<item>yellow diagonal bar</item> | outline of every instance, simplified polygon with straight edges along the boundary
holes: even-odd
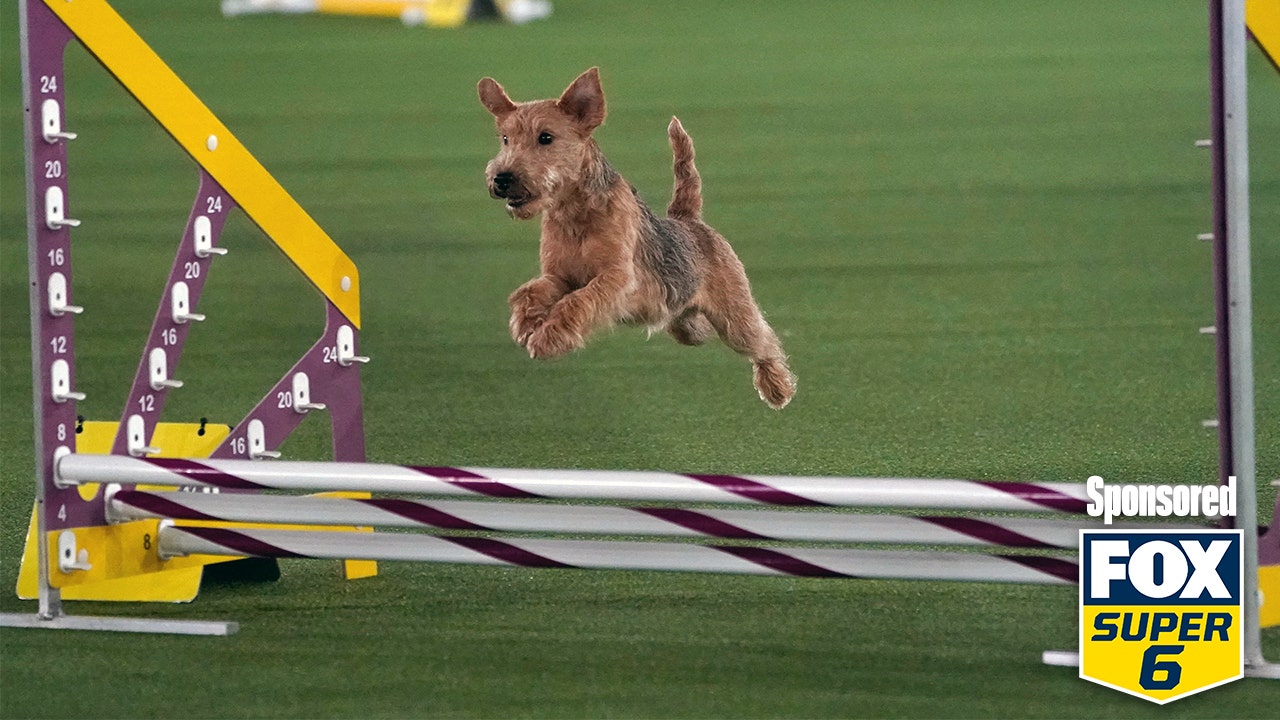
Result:
[[[430,3],[425,0],[316,0],[315,6],[317,12],[330,14],[375,16],[380,17],[401,17],[406,11],[419,10],[424,10]]]
[[[315,11],[321,13],[343,15],[391,17],[407,18],[416,12],[427,25],[434,27],[457,27],[466,21],[471,0],[315,0]]]
[[[1280,0],[1246,0],[1246,24],[1254,39],[1276,66],[1280,70]]]
[[[245,212],[324,295],[359,329],[360,324],[359,277],[352,261],[146,43],[104,0],[44,0],[46,4],[67,26],[83,45],[226,191]]]

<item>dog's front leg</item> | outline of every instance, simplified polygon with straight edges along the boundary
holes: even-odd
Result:
[[[509,323],[509,327],[512,338],[522,346],[526,346],[531,335],[545,322],[553,306],[568,292],[568,285],[561,280],[547,275],[543,275],[526,283],[511,294],[508,300],[512,313]]]
[[[609,324],[617,319],[626,294],[632,283],[632,276],[628,268],[617,268],[600,274],[581,288],[565,295],[552,307],[544,322],[528,338],[525,346],[532,358],[550,358],[566,354],[583,346],[587,334],[596,327]]]

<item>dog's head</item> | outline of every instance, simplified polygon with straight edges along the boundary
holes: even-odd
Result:
[[[491,197],[505,200],[509,215],[519,219],[532,218],[552,204],[563,189],[576,184],[588,163],[592,131],[604,122],[606,111],[598,70],[593,67],[576,78],[558,99],[516,103],[510,99],[500,84],[488,77],[481,80],[477,88],[481,102],[494,116],[501,145],[498,154],[486,165],[486,180]]]

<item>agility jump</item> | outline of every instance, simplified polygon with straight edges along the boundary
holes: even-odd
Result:
[[[557,568],[620,568],[843,578],[871,577],[1068,584],[1076,582],[1075,544],[1086,502],[1082,484],[912,479],[753,476],[470,468],[365,464],[359,373],[359,277],[353,263],[103,0],[22,0],[22,15],[33,351],[36,473],[35,528],[29,540],[39,605],[35,616],[4,615],[0,622],[13,626],[219,635],[236,631],[235,623],[76,617],[63,612],[63,598],[175,599],[152,591],[162,578],[179,572],[197,585],[203,565],[231,558],[262,557],[424,561]],[[74,322],[87,309],[74,305],[70,268],[73,199],[67,193],[69,125],[61,52],[72,39],[80,41],[188,152],[200,166],[197,195],[119,424],[98,424],[102,455],[89,454],[90,438],[77,436]],[[182,342],[202,317],[196,310],[207,277],[224,249],[217,244],[226,213],[240,207],[294,263],[323,296],[325,327],[319,340],[234,428],[207,438],[202,449],[184,439],[187,428],[157,422],[167,394],[182,388],[177,376]],[[1246,664],[1269,673],[1258,644],[1257,562],[1271,578],[1280,567],[1280,533],[1257,538],[1253,476],[1240,479],[1242,525],[1252,562],[1252,647],[1246,639]],[[273,460],[283,439],[311,412],[325,412],[332,421],[334,463]],[[787,542],[878,543],[975,548],[986,552],[802,547]],[[505,537],[512,532],[662,538],[656,541]],[[1224,413],[1222,423],[1233,427],[1237,455],[1250,429]],[[258,494],[264,490],[342,493],[341,497]],[[376,533],[370,527],[410,528],[428,533]],[[930,514],[883,515],[874,510],[930,510]],[[51,162],[63,170],[54,177],[42,172]],[[223,492],[174,492],[175,487]]]

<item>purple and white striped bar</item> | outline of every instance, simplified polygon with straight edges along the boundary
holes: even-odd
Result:
[[[1084,513],[1087,504],[1084,484],[967,481],[963,480],[711,475],[652,472],[424,467],[365,463],[223,460],[195,460],[71,454],[59,460],[57,478],[64,484],[108,483],[265,490],[350,491],[409,494],[483,496],[510,499],[589,499],[622,501],[701,502],[795,506],[884,507]]]
[[[420,534],[271,530],[165,526],[159,530],[159,547],[162,558],[195,554],[292,558],[326,558],[498,565],[525,567],[677,571],[807,577],[904,579],[1054,584],[1077,583],[1078,565],[1068,560],[1053,557],[912,551],[890,551],[813,548],[770,548],[679,543],[536,539],[502,540],[479,537],[448,537]]]
[[[116,522],[153,518],[269,524],[321,525],[503,532],[532,532],[624,536],[706,537],[731,539],[986,546],[1072,549],[1078,547],[1079,529],[1104,526],[1086,519],[990,518],[983,519],[949,516],[895,516],[812,511],[777,511],[761,509],[691,509],[668,507],[620,507],[449,500],[415,500],[396,498],[351,499],[248,494],[124,491],[112,494],[108,514]]]

